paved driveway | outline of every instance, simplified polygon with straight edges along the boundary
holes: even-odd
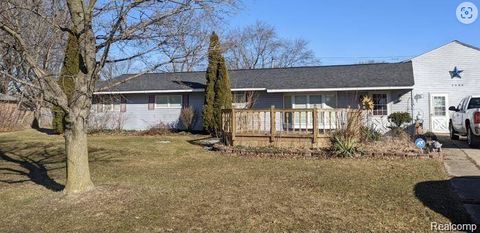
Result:
[[[480,224],[480,149],[469,148],[464,137],[463,139],[451,141],[447,135],[443,135],[438,137],[443,145],[444,162],[446,170],[451,178],[450,180],[453,190],[458,196],[467,211],[471,216],[473,222]]]

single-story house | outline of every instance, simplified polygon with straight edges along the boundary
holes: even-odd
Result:
[[[354,108],[358,107],[361,97],[367,95],[371,97],[375,104],[372,117],[375,127],[380,130],[386,131],[389,124],[386,116],[393,112],[409,112],[415,120],[423,120],[424,130],[442,133],[448,132],[449,118],[448,106],[458,104],[463,97],[469,95],[478,95],[480,91],[480,49],[458,41],[457,40],[403,62],[322,66],[230,70],[231,87],[234,97],[235,106],[240,107],[245,105],[247,93],[255,93],[255,99],[252,108],[314,108]],[[176,125],[179,120],[180,112],[183,107],[191,106],[201,113],[204,98],[205,72],[177,72],[173,73],[149,73],[140,75],[128,74],[102,83],[97,87],[92,114],[96,116],[110,112],[117,112],[124,115],[122,128],[136,130],[146,129],[161,122],[167,124]],[[202,129],[201,119],[194,128]],[[120,96],[119,98],[103,98],[112,96]],[[104,101],[110,99],[114,101]]]

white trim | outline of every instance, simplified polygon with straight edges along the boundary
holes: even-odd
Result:
[[[301,89],[267,89],[267,93],[289,92],[309,92],[328,91],[344,91],[365,90],[370,90],[374,91],[379,90],[390,90],[409,89],[413,89],[413,86],[387,86],[385,87],[363,87],[343,88],[321,88]]]
[[[198,92],[202,92],[205,90],[201,88],[197,88],[199,89],[193,89],[175,90],[156,90],[138,91],[112,91],[98,92],[94,92],[94,94],[127,94],[146,93],[181,93]]]
[[[307,92],[330,91],[344,91],[367,90],[392,90],[409,89],[413,89],[413,86],[388,86],[384,87],[363,87],[341,88],[322,88],[300,89],[278,89],[256,88],[234,88],[230,91],[265,91],[268,93],[272,93],[295,92]],[[136,91],[106,91],[94,92],[94,94],[125,94],[148,93],[181,93],[198,92],[202,92],[205,90],[201,88],[195,89],[170,90],[158,90]]]
[[[231,91],[265,91],[268,89],[266,88],[232,88]]]

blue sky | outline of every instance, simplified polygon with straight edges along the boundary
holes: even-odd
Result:
[[[323,65],[355,63],[366,60],[395,61],[417,55],[435,48],[456,39],[480,47],[480,18],[472,24],[468,25],[463,24],[458,21],[455,13],[456,7],[464,1],[453,0],[316,0],[277,1],[269,0],[244,0],[242,11],[228,20],[232,26],[242,26],[253,23],[258,19],[274,26],[281,37],[290,38],[304,38],[310,42],[310,46],[315,52],[316,56],[320,58]],[[480,0],[471,0],[475,5],[480,8]]]

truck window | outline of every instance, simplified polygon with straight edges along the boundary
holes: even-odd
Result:
[[[480,98],[471,98],[467,109],[469,109],[480,108]]]

